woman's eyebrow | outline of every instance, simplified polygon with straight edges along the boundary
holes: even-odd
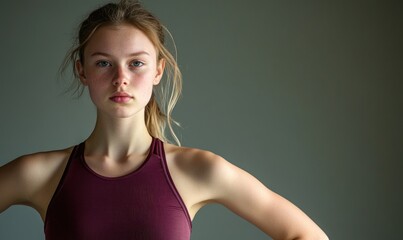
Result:
[[[136,52],[130,53],[127,55],[128,57],[144,55],[149,55],[150,57],[150,54],[148,52],[144,51],[140,51]],[[102,56],[111,57],[112,55],[108,53],[104,52],[98,52],[100,51],[96,52],[95,52],[90,55],[91,57],[96,56]]]

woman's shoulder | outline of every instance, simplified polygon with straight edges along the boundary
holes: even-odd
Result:
[[[200,208],[215,199],[216,186],[220,181],[221,176],[225,176],[230,164],[222,157],[210,151],[196,148],[182,147],[165,143],[164,147],[167,164],[176,187],[185,203],[188,208],[191,218],[193,218]]]
[[[44,210],[50,194],[46,194],[51,191],[55,181],[62,173],[73,148],[71,147],[65,149],[52,151],[40,152],[24,155],[17,158],[0,167],[0,191],[6,193],[7,197],[3,198],[0,197],[0,212],[9,206],[15,204],[22,204],[32,206],[40,211]]]
[[[185,174],[193,177],[199,181],[203,179],[206,180],[211,179],[213,176],[221,173],[230,167],[231,165],[228,161],[221,156],[211,151],[197,148],[186,147],[182,147],[170,144],[165,144],[165,149],[167,161],[171,161],[171,165],[172,165],[180,171]]]
[[[179,164],[212,164],[217,161],[218,161],[223,158],[212,151],[189,147],[179,146],[167,143],[164,144],[165,153],[171,159]]]
[[[3,167],[8,169],[10,174],[14,175],[19,181],[24,182],[31,189],[35,189],[39,188],[44,185],[57,173],[59,169],[63,168],[67,162],[73,147],[68,147],[68,148],[57,150],[39,152],[23,155],[10,162]]]
[[[54,150],[37,152],[24,155],[21,156],[12,161],[7,164],[9,169],[28,181],[32,181],[32,183],[47,179],[59,168],[66,163],[69,157],[73,147],[67,147],[69,148]]]
[[[70,155],[72,150],[75,147],[68,147],[68,148],[56,150],[46,151],[37,152],[24,155],[21,156],[12,161],[11,164],[13,164],[21,170],[30,171],[32,175],[32,173],[37,170],[43,173],[47,169],[49,169],[52,165],[56,165],[68,159]]]
[[[188,207],[191,216],[195,215],[201,207],[212,202],[221,203],[225,203],[229,197],[236,196],[233,192],[237,192],[236,188],[241,185],[233,182],[242,182],[246,175],[243,171],[219,155],[207,150],[195,148],[182,147],[166,144],[166,157],[170,171],[177,188]]]

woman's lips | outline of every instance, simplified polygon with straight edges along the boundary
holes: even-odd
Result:
[[[114,96],[110,97],[110,100],[114,101],[112,102],[121,103],[126,103],[133,99],[133,98],[130,94],[123,92],[118,92],[114,94],[112,95]]]

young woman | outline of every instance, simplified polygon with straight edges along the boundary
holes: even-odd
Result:
[[[181,88],[181,75],[175,60],[164,46],[164,28],[155,17],[147,11],[136,1],[121,1],[116,4],[110,3],[92,12],[80,27],[77,44],[68,57],[65,66],[72,62],[77,80],[77,91],[86,86],[97,109],[97,121],[92,134],[82,143],[66,149],[23,156],[5,165],[0,168],[0,213],[13,204],[24,204],[32,207],[38,211],[45,224],[46,240],[81,239],[146,239],[180,240],[190,239],[192,219],[201,208],[209,203],[219,203],[252,223],[274,239],[327,239],[326,235],[315,223],[293,204],[268,189],[254,177],[211,152],[169,144],[165,134],[166,126],[171,132],[173,137],[177,140],[172,130],[171,112],[178,98]]]

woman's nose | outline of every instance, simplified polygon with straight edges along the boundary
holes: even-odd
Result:
[[[125,67],[118,66],[115,71],[115,75],[112,82],[113,86],[117,87],[123,85],[128,85],[128,77],[125,69],[123,68]]]

